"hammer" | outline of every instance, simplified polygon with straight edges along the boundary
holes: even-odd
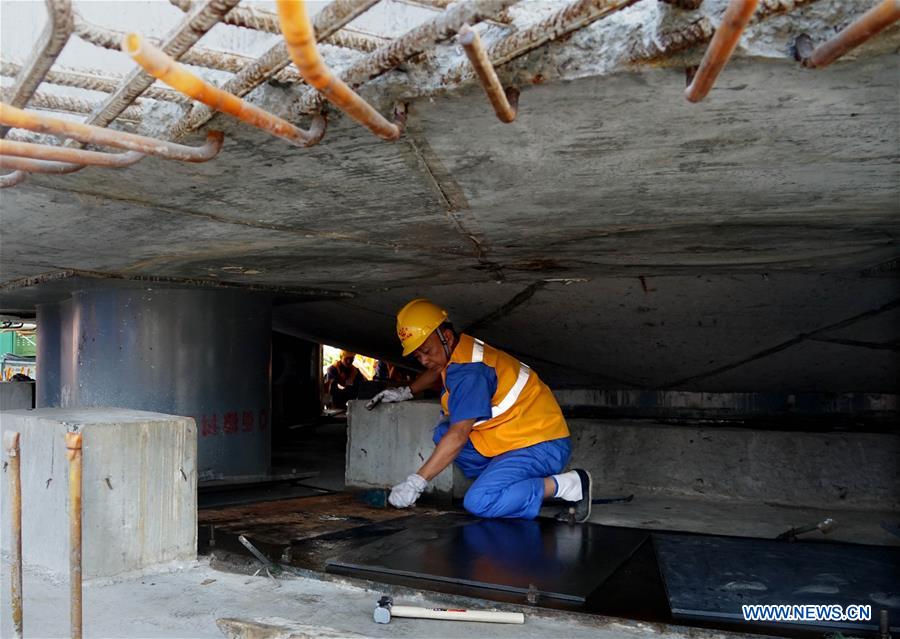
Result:
[[[477,610],[434,608],[430,608],[407,606],[394,606],[392,596],[382,596],[374,610],[374,622],[384,624],[389,623],[393,617],[451,620],[478,622],[524,624],[524,614],[517,612],[505,612],[493,610]]]

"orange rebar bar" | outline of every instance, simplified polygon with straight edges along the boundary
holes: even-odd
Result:
[[[129,33],[122,40],[122,50],[133,58],[146,72],[184,94],[214,109],[236,117],[250,125],[276,136],[302,146],[311,146],[317,144],[323,137],[325,130],[325,119],[322,115],[315,116],[309,131],[300,128],[276,116],[208,83],[190,72],[162,51],[136,33]]]
[[[759,0],[731,0],[713,37],[708,47],[695,76],[685,91],[685,97],[692,102],[698,102],[704,99],[712,88],[719,74],[726,65],[737,45],[743,31],[750,20],[757,7]]]
[[[23,181],[27,178],[28,174],[22,171],[15,171],[5,175],[0,175],[0,188],[7,188],[15,186]]]
[[[511,87],[505,90],[500,82],[492,63],[476,31],[466,24],[459,30],[458,41],[462,46],[498,118],[505,123],[511,123],[516,119],[519,93],[518,89]]]
[[[10,485],[11,545],[11,617],[16,638],[22,639],[23,635],[22,559],[22,528],[21,515],[22,511],[21,488],[20,451],[20,433],[15,431],[6,431],[3,436],[3,441],[8,457],[8,469]]]
[[[207,132],[207,141],[203,146],[194,147],[134,134],[71,121],[19,109],[4,102],[0,102],[0,124],[13,127],[70,138],[89,144],[121,148],[149,155],[188,162],[205,162],[215,157],[221,149],[224,137],[223,133],[218,131]]]
[[[13,156],[43,160],[116,168],[126,167],[134,164],[144,158],[144,154],[134,151],[128,151],[124,153],[110,153],[91,151],[68,147],[54,146],[9,140],[0,140],[0,155]]]
[[[900,0],[883,0],[832,38],[815,48],[808,58],[801,61],[803,65],[810,68],[824,68],[854,48],[860,45],[900,19]]]
[[[67,432],[65,438],[69,468],[70,562],[70,596],[71,638],[76,639],[81,639],[82,635],[82,437],[81,433]]]
[[[401,128],[386,119],[356,93],[345,83],[333,74],[324,62],[316,46],[314,30],[306,10],[304,0],[276,0],[280,25],[290,57],[306,82],[319,91],[322,95],[354,120],[366,127],[379,137],[388,140],[395,140],[400,137]]]
[[[39,160],[13,156],[0,156],[0,169],[4,169],[34,173],[63,174],[72,173],[85,168],[85,165],[79,164]]]

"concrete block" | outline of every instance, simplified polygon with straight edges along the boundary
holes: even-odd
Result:
[[[780,431],[719,426],[672,425],[651,421],[568,419],[573,439],[573,455],[570,465],[584,467],[592,472],[598,497],[633,493],[683,496],[807,507],[894,510],[900,509],[900,433],[879,433]]]
[[[23,558],[26,566],[36,566],[59,575],[68,574],[68,465],[64,440],[65,432],[81,432],[83,436],[83,578],[107,577],[173,561],[196,558],[197,510],[197,430],[192,418],[116,408],[87,408],[83,409],[46,409],[11,411],[0,413],[0,431],[20,431],[23,515]],[[9,499],[3,499],[3,553],[9,554]]]
[[[348,431],[346,460],[345,483],[348,488],[386,488],[402,481],[421,466],[434,449],[433,429],[440,419],[440,405],[437,401],[415,400],[389,404],[382,404],[372,411],[365,410],[365,401],[352,401],[348,403]],[[449,499],[452,495],[460,496],[468,482],[454,466],[445,470],[429,483],[426,493]]]
[[[0,411],[4,411],[22,409],[30,409],[34,407],[35,387],[35,382],[29,382],[0,382]]]

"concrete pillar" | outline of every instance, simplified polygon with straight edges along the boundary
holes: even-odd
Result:
[[[66,432],[81,432],[83,441],[82,516],[82,572],[84,578],[107,577],[175,561],[188,561],[196,558],[197,513],[196,427],[189,418],[123,409],[40,409],[3,412],[0,424],[3,432],[10,430],[20,432],[23,528],[23,562],[28,566],[37,566],[65,578],[69,569],[68,510],[68,466],[65,443]],[[3,499],[3,552],[9,553],[9,499]]]
[[[198,466],[201,480],[269,473],[270,458],[271,303],[269,297],[242,291],[109,286],[75,293],[66,301],[38,306],[39,354],[38,407],[118,407],[194,417],[198,433]]]

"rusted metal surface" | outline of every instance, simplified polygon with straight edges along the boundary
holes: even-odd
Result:
[[[23,638],[22,549],[22,524],[21,517],[22,509],[21,486],[20,445],[20,433],[15,431],[6,431],[3,436],[3,444],[8,457],[8,462],[10,518],[10,541],[11,615],[11,619],[15,635],[19,639]]]
[[[40,160],[10,156],[0,156],[0,169],[23,171],[30,173],[65,174],[75,172],[84,168],[83,164],[78,164]]]
[[[36,92],[29,101],[29,107],[37,109],[71,113],[88,114],[92,113],[99,105],[88,100],[57,94]],[[133,122],[139,122],[142,118],[142,113],[140,105],[129,107],[122,112],[121,119]],[[5,101],[6,94],[4,91],[2,95]]]
[[[515,88],[504,89],[488,57],[485,49],[477,33],[466,24],[460,29],[458,40],[462,46],[497,116],[502,122],[510,123],[516,119],[519,93]]]
[[[700,8],[702,4],[703,0],[660,0],[660,1],[673,6],[686,10],[695,10]]]
[[[698,102],[704,99],[712,88],[718,76],[727,63],[736,47],[745,28],[754,14],[759,0],[731,0],[700,64],[698,71],[685,91],[685,96],[689,102]]]
[[[28,174],[22,171],[13,171],[15,172],[0,176],[0,188],[9,188],[18,185],[26,179]]]
[[[823,68],[831,64],[849,51],[862,44],[892,24],[900,20],[900,0],[883,0],[856,20],[832,38],[816,47],[809,57],[801,60],[802,65],[809,68]]]
[[[384,47],[349,67],[341,73],[341,80],[349,86],[356,87],[394,68],[405,61],[425,51],[430,47],[455,35],[463,25],[477,23],[500,12],[518,0],[468,0],[459,3],[433,19],[413,29]],[[316,92],[310,91],[299,99],[292,109],[293,113],[307,113],[315,110],[317,98]]]
[[[151,155],[188,162],[205,162],[215,157],[221,149],[224,137],[221,132],[212,131],[207,134],[207,142],[203,146],[193,147],[134,134],[60,119],[22,110],[0,102],[0,124],[74,139],[87,144],[116,147]]]
[[[34,50],[30,59],[24,64],[12,88],[12,94],[8,101],[15,106],[20,107],[25,106],[62,50],[69,38],[74,27],[74,21],[70,0],[45,0],[48,17],[48,22],[40,37],[40,43]]]
[[[121,48],[136,61],[146,72],[177,90],[214,109],[233,116],[250,125],[301,146],[311,146],[318,143],[324,135],[326,124],[324,116],[320,115],[315,118],[309,131],[304,130],[233,95],[214,86],[189,72],[170,57],[138,35],[132,33],[125,36]]]
[[[0,155],[15,156],[40,160],[116,168],[129,166],[143,159],[144,154],[134,151],[129,151],[125,153],[106,153],[59,146],[52,146],[12,140],[0,140]]]
[[[162,50],[177,60],[233,8],[238,4],[239,0],[206,0],[202,5],[198,5],[162,43]],[[87,123],[104,127],[118,116],[138,97],[153,84],[154,78],[137,69],[128,75],[125,81],[104,103],[103,107],[88,119]]]
[[[70,577],[70,598],[71,638],[76,639],[81,639],[82,635],[82,465],[83,461],[81,433],[68,432],[65,436],[67,455],[69,462],[69,515]]]
[[[704,17],[686,26],[677,29],[660,33],[653,42],[646,44],[642,43],[632,48],[629,58],[629,62],[647,62],[668,56],[681,51],[687,50],[710,40],[716,30],[708,18]]]
[[[281,40],[251,64],[244,68],[220,88],[225,91],[239,97],[244,96],[271,77],[277,76],[291,61],[285,42]],[[376,4],[380,0],[334,0],[316,15],[314,22],[316,37],[326,38]],[[177,122],[169,132],[171,139],[178,139],[207,122],[214,115],[215,111],[206,106],[195,106],[189,114]]]
[[[280,35],[281,31],[276,13],[262,9],[246,6],[237,6],[222,19],[224,24]],[[366,33],[352,28],[345,27],[326,38],[320,38],[320,41],[340,47],[369,52],[374,51],[390,39]],[[170,0],[170,3],[184,11],[189,11],[193,6],[196,0]]]
[[[760,0],[758,9],[751,20],[751,24],[761,21],[773,16],[785,14],[815,3],[820,0]]]
[[[490,47],[487,54],[492,64],[496,67],[503,65],[536,49],[550,42],[587,26],[598,20],[634,4],[637,0],[578,0],[573,2],[528,28],[514,33],[499,41]],[[443,84],[456,84],[473,76],[468,65],[461,64],[450,69],[443,77]]]
[[[353,119],[369,129],[373,133],[384,140],[394,140],[400,137],[400,128],[387,120],[340,79],[335,76],[324,62],[316,46],[314,29],[302,0],[278,0],[277,5],[280,22],[289,54],[307,83],[319,91],[323,96]]]
[[[108,93],[113,93],[124,78],[122,75],[93,69],[58,69],[49,70],[43,79],[46,83]],[[152,87],[144,93],[143,97],[152,99],[187,104],[191,103],[188,98],[173,90]],[[22,65],[10,61],[2,60],[0,64],[0,75],[7,76],[15,76],[23,69]]]

